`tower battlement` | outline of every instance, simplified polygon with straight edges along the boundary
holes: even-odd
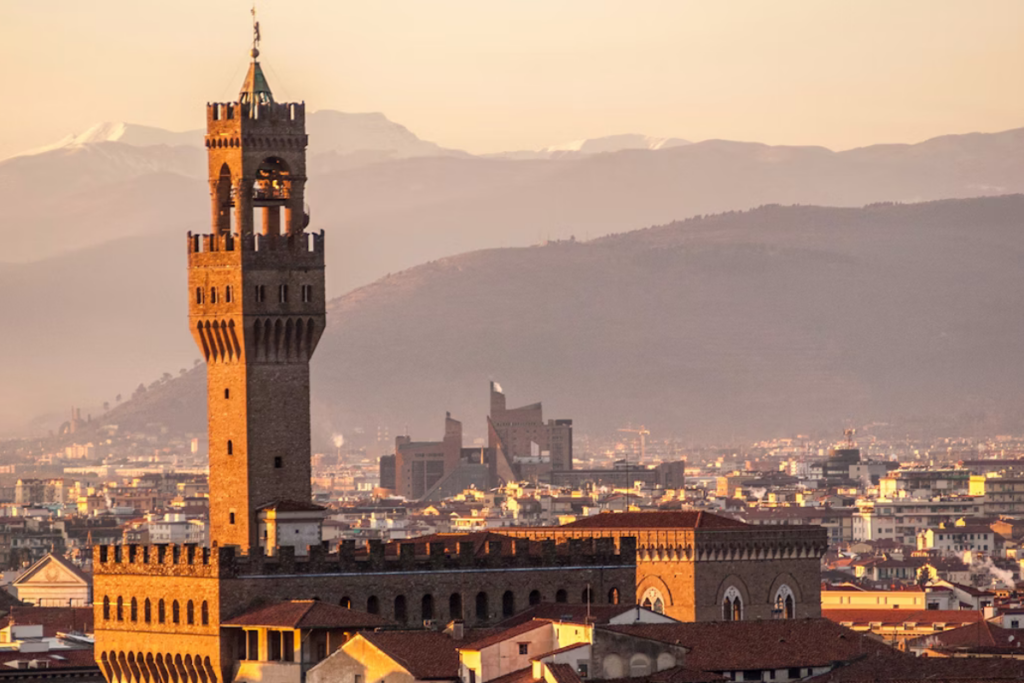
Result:
[[[231,129],[240,127],[244,130],[267,130],[273,127],[284,128],[293,128],[300,132],[304,130],[305,116],[305,102],[283,103],[271,102],[252,105],[248,103],[230,102],[207,103],[207,130],[212,133],[215,128]]]
[[[228,579],[248,576],[350,574],[393,572],[421,572],[508,568],[624,567],[633,566],[637,559],[635,538],[622,538],[617,545],[612,539],[571,539],[568,544],[560,544],[553,540],[506,539],[489,541],[481,553],[473,540],[447,540],[423,543],[401,542],[395,544],[399,552],[388,554],[388,546],[377,540],[371,540],[367,549],[357,553],[354,540],[344,541],[337,552],[329,553],[320,546],[311,546],[307,556],[297,557],[292,546],[279,547],[273,555],[265,555],[262,548],[253,548],[245,555],[234,546],[201,548],[194,545],[96,546],[93,550],[93,566],[95,575],[184,576]]]
[[[219,234],[188,233],[188,250],[190,266],[221,265],[225,262],[221,254],[227,254],[245,259],[255,264],[268,259],[280,260],[279,255],[286,255],[289,261],[295,262],[296,267],[324,267],[324,231],[292,235],[272,235],[250,234],[237,236],[229,233]]]

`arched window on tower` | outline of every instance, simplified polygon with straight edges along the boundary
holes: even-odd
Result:
[[[366,611],[371,614],[379,614],[379,599],[375,596],[370,596],[367,600],[367,604]]]
[[[232,303],[232,287],[229,285],[224,287],[224,299],[225,303]]]
[[[151,623],[152,617],[152,607],[150,599],[146,598],[144,602],[144,619],[145,623]]]
[[[111,617],[111,609],[110,600],[108,596],[104,596],[103,601],[103,619],[109,621]]]
[[[432,594],[426,594],[422,597],[421,604],[421,617],[423,621],[431,620],[434,619],[434,600]]]
[[[175,599],[172,603],[171,613],[172,611],[172,623],[176,624],[180,624],[180,609],[179,602]]]
[[[210,291],[210,304],[216,304],[218,300],[217,297],[217,287],[212,287]]]
[[[123,608],[123,598],[118,596],[117,600],[116,611],[116,615],[117,621],[123,621],[124,617]]]
[[[203,294],[203,289],[200,287],[196,287],[196,304],[200,305],[203,304],[204,297]]]
[[[165,603],[164,599],[160,599],[158,603],[158,623],[164,624],[166,620],[166,616]]]
[[[186,622],[191,625],[195,623],[194,618],[194,604],[192,600],[189,600],[186,605]]]
[[[566,589],[560,589],[556,592],[555,599],[555,603],[568,603],[568,595]]]
[[[449,619],[463,619],[463,610],[462,597],[460,593],[452,593],[449,599]]]
[[[486,592],[480,591],[476,597],[476,618],[481,621],[486,621],[489,617],[489,611],[488,596]]]
[[[133,597],[130,603],[130,622],[138,622],[138,606],[137,599]]]
[[[407,619],[407,614],[406,599],[404,595],[397,595],[394,600],[394,617],[397,622],[401,623],[405,623]]]
[[[288,284],[280,284],[279,287],[279,303],[287,303],[288,299]]]

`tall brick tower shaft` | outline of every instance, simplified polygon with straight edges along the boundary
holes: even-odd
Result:
[[[237,545],[244,549],[260,546],[258,516],[260,508],[276,502],[311,504],[309,362],[325,326],[324,235],[304,232],[308,221],[303,200],[306,177],[304,103],[275,103],[257,58],[259,53],[254,46],[253,59],[237,102],[207,104],[207,145],[213,232],[188,236],[190,321],[192,333],[208,365],[208,400],[210,484],[210,541],[222,545]],[[259,214],[259,233],[254,230],[254,214]]]

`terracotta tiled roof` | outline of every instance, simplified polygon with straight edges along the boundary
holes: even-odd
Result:
[[[532,665],[491,680],[487,683],[533,683],[539,679],[533,678]]]
[[[902,624],[909,622],[921,624],[962,624],[973,623],[983,620],[983,613],[976,610],[919,610],[886,608],[888,609],[822,609],[822,616],[835,623],[851,623],[861,625],[877,622],[887,626]]]
[[[389,624],[388,620],[380,616],[350,609],[324,602],[309,600],[296,600],[279,602],[257,607],[222,623],[227,626],[259,626],[304,629],[318,628],[325,629],[350,629],[372,628]]]
[[[1000,657],[977,658],[949,657],[934,658],[930,657],[915,657],[893,651],[889,656],[876,656],[866,655],[826,673],[806,680],[816,683],[858,683],[927,681],[931,683],[969,683],[984,681],[989,683],[1018,681],[1024,678],[1024,661]]]
[[[651,529],[688,528],[748,528],[752,526],[740,521],[702,511],[651,511],[643,512],[604,513],[584,518],[562,526],[561,528],[582,529]]]
[[[75,631],[83,633],[93,633],[93,607],[28,607],[14,606],[5,618],[0,621],[0,629],[9,625],[43,625],[44,637],[54,637],[59,632],[66,632]]]
[[[460,644],[458,649],[477,651],[534,630],[540,628],[550,627],[551,622],[547,620],[531,620],[486,636]]]
[[[556,683],[581,683],[581,680],[571,665],[562,663],[555,663],[546,665],[549,672]]]
[[[457,648],[460,643],[441,633],[433,631],[377,631],[361,633],[362,637],[400,664],[415,678],[421,680],[457,680],[459,673],[459,656]]]
[[[49,668],[71,668],[96,667],[93,647],[82,649],[71,649],[53,650],[46,652],[21,652],[16,650],[0,651],[0,673],[7,673],[8,667],[1,665],[18,660],[30,661],[34,659],[47,662]],[[17,671],[17,669],[10,668],[11,671]]]
[[[603,679],[603,683],[715,683],[727,680],[721,676],[712,672],[701,671],[680,666],[653,673],[647,676],[615,679]]]
[[[824,619],[781,620],[683,623],[675,624],[644,624],[624,626],[610,625],[596,628],[687,647],[686,668],[716,672],[755,669],[780,669],[794,667],[826,666],[836,661],[851,660],[865,653],[893,651],[889,646]]]
[[[327,509],[322,506],[306,501],[284,500],[278,500],[264,505],[257,509],[260,511],[269,510],[274,510],[280,512],[304,512],[321,511]]]
[[[1018,654],[1024,655],[1024,646],[1022,648],[1018,630],[1006,629],[983,620],[969,625],[943,631],[913,639],[907,642],[907,647],[919,647],[927,645],[933,649],[971,651],[976,651],[980,647],[997,648],[1010,648]]]
[[[508,627],[518,625],[536,619],[546,619],[557,622],[561,621],[579,623],[606,624],[613,618],[626,612],[636,610],[636,605],[590,605],[588,610],[587,604],[549,603],[540,603],[500,623],[499,626]]]

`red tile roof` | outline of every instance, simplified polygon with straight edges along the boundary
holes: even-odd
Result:
[[[93,633],[93,607],[28,607],[14,606],[6,617],[0,621],[0,629],[9,625],[42,625],[45,637],[54,637],[59,632],[67,632],[74,631],[84,633]]]
[[[441,633],[433,631],[374,631],[364,632],[360,635],[402,666],[418,680],[457,680],[459,675],[459,656],[457,647],[460,643]]]
[[[838,661],[849,661],[865,653],[893,651],[888,645],[823,619],[783,620],[684,623],[672,624],[609,625],[596,628],[686,647],[688,651],[686,658],[687,668],[713,672],[760,669],[780,669],[794,667],[826,666]]]
[[[297,600],[272,603],[257,607],[222,623],[226,626],[255,626],[278,627],[297,629],[364,629],[387,625],[391,622],[380,616],[349,609],[329,603],[311,600]]]
[[[615,679],[603,679],[603,683],[715,683],[727,680],[721,676],[711,672],[701,671],[680,666],[653,673],[647,676]]]
[[[95,662],[94,651],[92,647],[82,649],[52,650],[45,652],[21,652],[16,650],[0,651],[0,674],[19,670],[3,666],[9,662],[20,660],[29,661],[34,659],[47,662],[49,668],[73,668],[94,667],[98,668]]]
[[[1024,648],[1021,644],[1020,633],[1016,630],[1003,628],[986,621],[979,621],[972,624],[931,634],[907,641],[908,648],[927,646],[932,649],[966,651],[975,651],[979,648],[1005,648],[1010,649],[1017,654],[1024,655]]]
[[[822,609],[822,617],[836,623],[850,623],[864,625],[875,621],[887,626],[912,622],[920,624],[964,624],[977,622],[983,620],[983,613],[975,610],[927,610],[895,609]]]
[[[866,655],[846,665],[837,667],[831,671],[806,680],[815,683],[860,683],[926,681],[930,683],[969,683],[984,681],[989,683],[1018,681],[1024,678],[1024,661],[1000,657],[977,658],[953,657],[916,657],[893,651],[889,656],[876,656]]]
[[[546,664],[546,666],[556,683],[581,683],[581,680],[571,665],[562,663]]]
[[[637,605],[593,605],[579,604],[557,603],[540,603],[500,623],[500,627],[508,627],[518,625],[536,619],[546,619],[557,622],[561,621],[577,623],[606,624],[613,618],[626,612],[636,610]]]
[[[533,683],[540,679],[533,678],[532,665],[491,680],[487,683]]]
[[[659,529],[682,528],[710,528],[715,529],[738,528],[749,528],[753,526],[737,520],[701,511],[643,511],[639,512],[605,513],[583,518],[563,526],[560,528],[579,529]]]
[[[327,509],[322,506],[306,501],[284,500],[277,500],[262,506],[257,509],[261,511],[268,510],[274,510],[280,512],[306,512],[321,511]]]
[[[517,636],[540,628],[547,628],[551,626],[551,622],[547,620],[531,620],[502,630],[496,633],[487,635],[481,638],[459,644],[459,649],[477,651],[496,644],[500,643]]]

